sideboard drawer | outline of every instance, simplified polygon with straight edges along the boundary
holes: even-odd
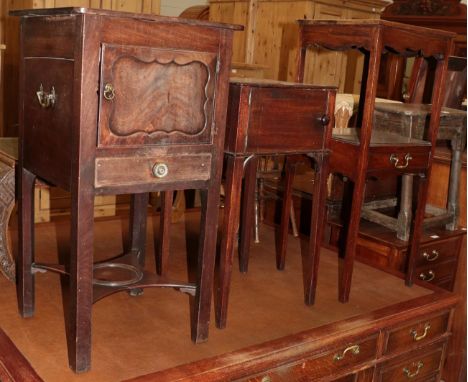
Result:
[[[377,336],[373,336],[344,345],[340,347],[311,357],[295,364],[285,365],[251,378],[244,380],[249,382],[260,381],[295,381],[312,380],[334,374],[337,374],[344,370],[372,360],[376,357]]]
[[[445,241],[439,241],[425,245],[422,245],[420,248],[419,255],[417,259],[417,266],[423,266],[431,264],[438,264],[446,260],[451,259],[456,259],[459,250],[460,242],[460,237],[455,237]]]
[[[440,371],[440,366],[444,348],[444,344],[439,344],[436,346],[432,347],[415,352],[408,356],[404,357],[400,357],[396,360],[389,361],[383,364],[379,369],[377,382],[398,382],[417,381],[426,382],[434,380],[437,380],[437,376]]]
[[[433,317],[418,320],[408,325],[394,329],[389,330],[387,334],[388,335],[386,344],[385,353],[387,354],[401,351],[405,351],[413,345],[425,343],[442,335],[447,331],[449,318],[449,312],[442,313],[444,314]]]
[[[430,264],[424,267],[418,267],[416,270],[416,277],[420,280],[430,282],[438,285],[442,281],[448,279],[454,279],[454,277],[456,272],[457,260],[447,261],[442,263],[436,264]]]
[[[167,155],[144,157],[129,157],[97,158],[96,163],[95,188],[106,187],[155,183],[163,184],[176,182],[199,181],[205,181],[209,179],[211,168],[211,154],[199,154],[197,155]]]
[[[368,167],[368,171],[394,171],[399,169],[403,172],[408,173],[421,171],[426,169],[428,165],[428,160],[430,152],[430,146],[392,147],[384,147],[372,147],[369,156]]]

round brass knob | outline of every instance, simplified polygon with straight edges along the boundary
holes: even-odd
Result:
[[[158,178],[162,178],[168,175],[168,166],[164,163],[157,163],[153,165],[152,171],[153,175]]]

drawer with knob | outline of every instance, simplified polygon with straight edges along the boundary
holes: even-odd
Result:
[[[350,369],[364,363],[372,361],[376,356],[377,336],[372,336],[334,349],[323,353],[317,354],[294,364],[288,364],[245,380],[251,382],[273,382],[289,380],[294,381],[313,380],[335,374],[345,373],[346,369]],[[339,379],[339,381],[354,380],[352,376]]]
[[[444,314],[419,320],[404,326],[388,330],[386,337],[386,344],[384,352],[385,354],[389,354],[407,350],[413,346],[418,346],[440,337],[447,331],[449,319],[449,312],[442,313]]]
[[[398,357],[397,359],[386,362],[379,367],[377,382],[383,382],[423,381],[425,382],[438,380],[438,375],[440,371],[441,362],[445,344],[445,342],[431,347],[419,350],[403,357]]]
[[[95,188],[119,186],[157,183],[162,184],[192,181],[205,181],[209,179],[211,168],[211,154],[199,154],[195,155],[174,155],[122,157],[114,157],[96,158]]]

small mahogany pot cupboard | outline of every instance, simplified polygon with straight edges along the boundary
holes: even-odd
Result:
[[[34,315],[34,281],[36,273],[48,270],[68,275],[70,308],[67,323],[67,336],[70,367],[77,372],[89,370],[91,363],[91,314],[93,302],[118,291],[127,290],[137,295],[145,287],[170,287],[193,296],[194,300],[191,327],[193,341],[199,342],[207,340],[210,316],[217,223],[230,64],[233,32],[242,27],[206,22],[155,16],[78,8],[14,11],[21,20],[19,191],[19,211],[18,302],[21,315],[27,317]],[[170,280],[143,270],[145,249],[146,217],[145,213],[149,192],[182,189],[201,189],[202,207],[197,276],[195,282],[190,283]],[[33,214],[34,208],[33,188],[36,177],[70,192],[72,201],[69,263],[60,265],[42,264],[34,256]],[[93,203],[95,195],[132,193],[130,232],[131,250],[121,258],[93,265]],[[128,279],[114,281],[102,276],[115,268],[128,274]]]

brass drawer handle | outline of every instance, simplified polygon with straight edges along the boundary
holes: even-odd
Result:
[[[425,364],[421,361],[420,360],[417,364],[413,363],[412,366],[416,366],[416,370],[413,372],[412,373],[408,367],[403,368],[403,374],[408,378],[413,378],[417,376],[424,365]]]
[[[347,352],[351,352],[356,355],[360,353],[360,346],[358,345],[353,345],[348,347],[340,354],[338,353],[334,355],[333,360],[334,362],[339,361],[345,358]]]
[[[153,175],[158,178],[162,178],[168,175],[168,166],[164,163],[157,163],[153,165],[152,171]]]
[[[271,382],[271,378],[268,376],[264,376],[261,380],[261,382]]]
[[[419,335],[416,329],[412,329],[410,332],[410,333],[412,336],[414,341],[419,341],[425,338],[427,335],[431,326],[428,322],[424,326],[424,330],[423,334]]]
[[[424,259],[430,262],[435,261],[439,256],[439,252],[436,250],[432,250],[432,252],[430,253],[424,252],[423,255]]]
[[[45,108],[54,107],[56,102],[57,97],[54,86],[51,87],[51,89],[50,93],[45,92],[43,89],[43,85],[41,83],[39,89],[36,93],[39,103],[42,108]]]
[[[108,83],[107,83],[104,88],[103,95],[106,100],[112,101],[115,97],[115,90],[112,84]]]
[[[435,276],[435,272],[431,270],[430,270],[426,273],[421,273],[419,276],[420,279],[424,281],[430,282],[430,281],[434,280]]]
[[[399,159],[397,155],[392,153],[389,158],[390,162],[394,164],[394,167],[398,169],[403,169],[408,167],[409,163],[409,161],[413,159],[410,153],[407,153],[404,158],[405,162],[405,163],[400,165],[399,163]]]

